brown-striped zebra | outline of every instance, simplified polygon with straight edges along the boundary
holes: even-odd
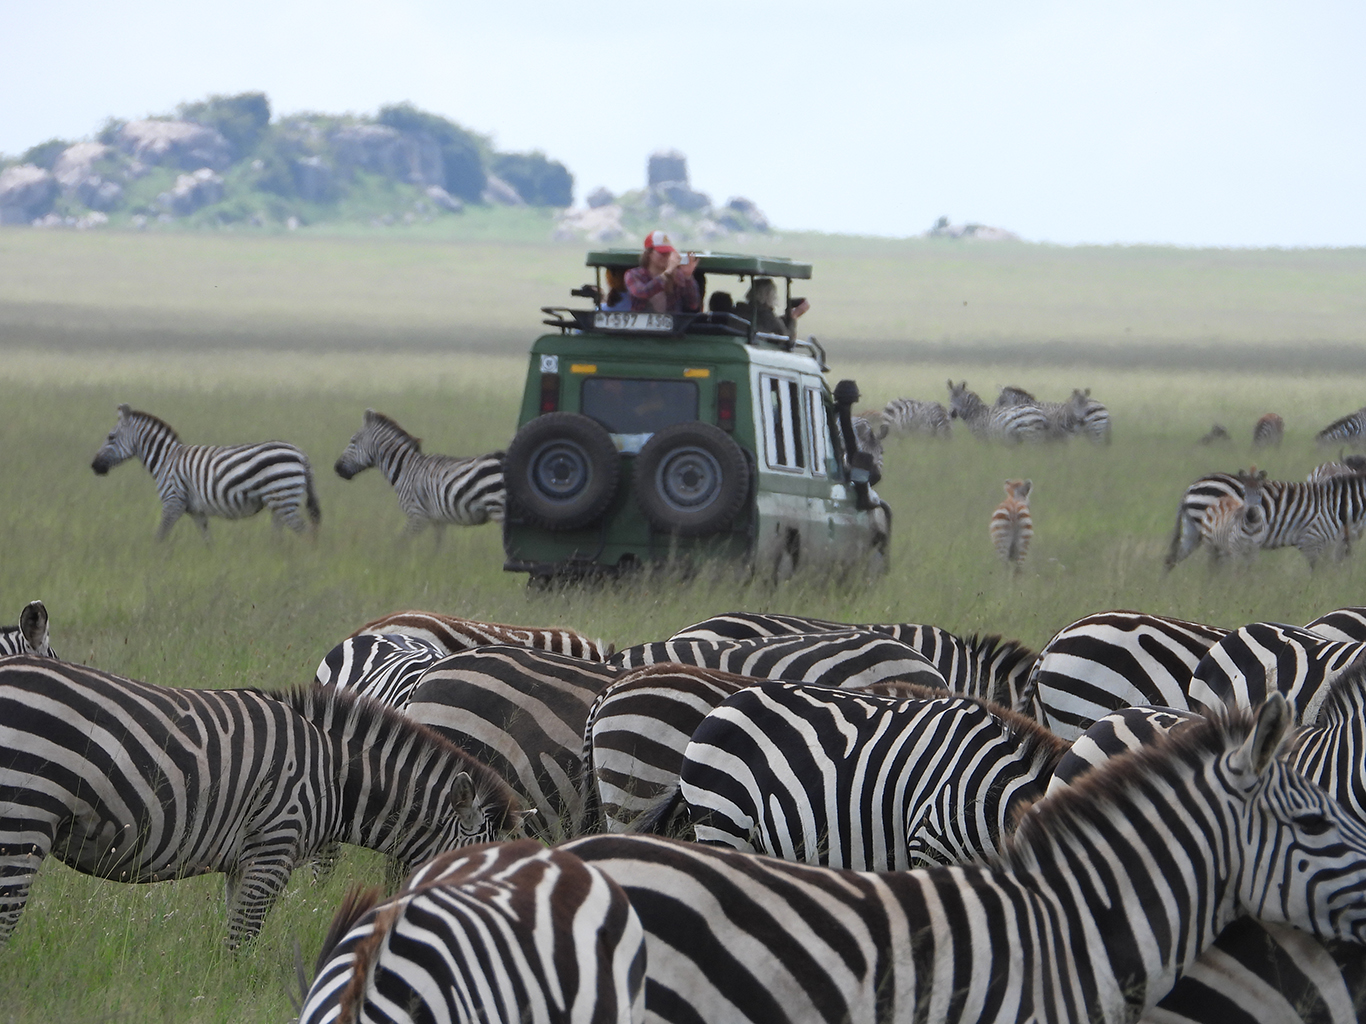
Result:
[[[1007,564],[1018,570],[1026,557],[1033,537],[1033,525],[1028,503],[1032,489],[1032,480],[1007,480],[1004,486],[1007,497],[993,512],[989,525],[990,538],[997,555]]]
[[[1254,427],[1252,442],[1254,448],[1279,447],[1283,441],[1284,433],[1284,422],[1282,417],[1275,413],[1266,413],[1260,417]]]

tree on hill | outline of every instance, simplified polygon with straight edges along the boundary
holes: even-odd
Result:
[[[378,123],[406,132],[427,135],[440,146],[444,167],[446,192],[468,202],[478,202],[487,182],[484,157],[491,149],[488,140],[438,115],[423,111],[406,102],[381,108],[377,118]]]
[[[573,176],[562,163],[550,160],[539,150],[528,154],[514,153],[496,155],[493,162],[494,173],[514,187],[522,198],[531,206],[569,207],[573,200]]]
[[[268,128],[271,116],[269,100],[263,92],[250,92],[230,96],[212,95],[203,101],[180,104],[177,109],[180,119],[216,129],[232,144],[239,159],[253,152]]]

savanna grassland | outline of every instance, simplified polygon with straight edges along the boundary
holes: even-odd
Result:
[[[42,597],[52,616],[52,643],[62,657],[165,685],[278,687],[308,681],[325,651],[367,619],[407,606],[518,624],[565,623],[623,646],[664,636],[685,624],[737,606],[857,621],[925,621],[960,632],[999,632],[1038,647],[1057,629],[1087,612],[1124,606],[1232,626],[1258,619],[1301,622],[1337,606],[1366,603],[1366,564],[1359,555],[1312,575],[1296,551],[1268,552],[1251,568],[1214,574],[1199,555],[1165,576],[1161,568],[1182,487],[1203,472],[1257,464],[1279,478],[1300,478],[1323,457],[1311,440],[1316,429],[1366,403],[1366,251],[1205,251],[936,243],[790,235],[749,245],[814,262],[807,328],[829,349],[833,378],[857,378],[870,409],[899,394],[944,401],[946,378],[966,379],[989,400],[1008,382],[1057,400],[1087,386],[1114,414],[1115,443],[1020,450],[986,447],[959,430],[950,441],[892,440],[881,492],[896,510],[891,573],[868,586],[831,588],[804,577],[777,588],[708,572],[688,581],[648,575],[604,587],[529,594],[521,577],[504,574],[496,526],[406,538],[393,492],[374,471],[344,483],[330,469],[369,406],[386,412],[424,439],[425,451],[470,454],[504,447],[513,432],[527,346],[539,330],[537,306],[568,302],[568,289],[585,280],[581,247],[500,240],[472,227],[468,235],[251,236],[0,232],[0,621],[13,622],[24,602]],[[135,887],[89,879],[49,861],[0,964],[0,1021],[287,1021],[296,941],[310,964],[346,882],[382,872],[377,857],[352,851],[327,887],[299,873],[252,950],[225,955],[221,877]],[[88,468],[122,401],[162,416],[189,442],[226,443],[275,437],[295,442],[313,457],[324,521],[316,538],[273,532],[267,518],[211,524],[207,545],[188,521],[157,545],[158,503],[150,474],[132,462],[99,479]],[[1018,577],[993,562],[985,526],[1006,477],[1032,477],[1036,544]],[[1283,447],[1252,454],[1252,423],[1267,410],[1286,418]],[[1224,448],[1194,443],[1217,421],[1235,438]]]

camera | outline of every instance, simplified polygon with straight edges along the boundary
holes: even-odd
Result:
[[[792,309],[802,304],[807,300],[803,297],[792,297],[787,300],[787,308]]]
[[[601,294],[600,290],[597,286],[589,284],[582,287],[571,290],[571,296],[590,299],[596,302],[601,302]]]
[[[689,264],[690,258],[688,253],[680,253],[680,264],[685,265]]]

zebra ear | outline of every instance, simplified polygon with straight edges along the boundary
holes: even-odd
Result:
[[[453,781],[450,793],[453,805],[463,824],[470,830],[476,830],[484,817],[482,810],[477,806],[474,783],[468,772],[460,772]]]
[[[881,424],[880,431],[875,435],[879,439],[886,439],[890,429],[890,424],[884,422]]]
[[[127,416],[131,413],[131,409],[130,405],[123,403],[118,406],[117,410],[118,414],[121,418]]]
[[[368,423],[374,421],[377,415],[376,411],[371,408],[367,408],[364,413],[364,420]]]
[[[42,653],[47,650],[49,641],[48,614],[42,601],[36,600],[26,606],[21,613],[19,623],[21,632],[31,649],[36,653]]]
[[[1252,733],[1235,754],[1239,766],[1252,773],[1253,779],[1249,780],[1249,786],[1264,772],[1273,759],[1291,724],[1290,710],[1284,695],[1278,691],[1271,694],[1258,711]]]

